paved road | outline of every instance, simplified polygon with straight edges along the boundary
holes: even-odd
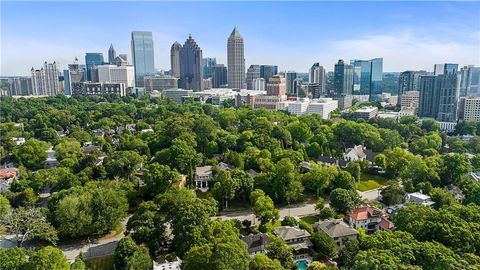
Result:
[[[369,201],[379,200],[380,192],[381,192],[381,188],[376,188],[378,189],[375,189],[363,192],[358,192],[359,194],[364,200]]]

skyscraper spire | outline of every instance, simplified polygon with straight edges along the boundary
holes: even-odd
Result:
[[[227,43],[227,56],[228,70],[227,68],[228,85],[230,88],[234,88],[241,89],[245,88],[245,70],[244,47],[244,41],[242,37],[235,26],[229,37]]]
[[[111,44],[108,51],[108,58],[109,64],[113,64],[114,62],[115,57],[116,59],[116,52],[113,46],[113,44]]]

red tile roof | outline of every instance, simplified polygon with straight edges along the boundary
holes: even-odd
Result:
[[[0,172],[0,179],[6,179],[14,177],[18,174],[17,173],[16,169],[1,169]]]
[[[385,230],[390,230],[394,228],[394,224],[390,221],[385,218],[382,218],[379,224],[379,227]]]
[[[364,204],[352,210],[348,215],[353,219],[357,221],[360,220],[366,220],[373,217],[380,217],[382,214],[381,210],[375,207],[373,207],[367,204]]]

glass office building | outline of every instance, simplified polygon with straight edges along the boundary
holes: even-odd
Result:
[[[353,89],[354,93],[362,95],[368,95],[370,100],[374,100],[381,95],[383,88],[383,58],[376,58],[369,60],[352,60],[351,64],[353,67]]]
[[[147,75],[155,75],[154,58],[154,54],[153,39],[152,32],[140,31],[133,31],[131,37],[131,41],[132,57],[135,73],[135,85],[139,87],[144,87],[144,82],[143,78]]]
[[[92,81],[92,76],[91,72],[92,68],[96,66],[103,65],[104,63],[103,53],[86,53],[85,57],[86,71],[86,81]]]

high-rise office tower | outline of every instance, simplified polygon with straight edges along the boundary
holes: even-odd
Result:
[[[246,86],[248,90],[250,90],[254,89],[253,86],[253,81],[258,78],[260,78],[260,66],[258,65],[252,65],[247,69],[246,80]]]
[[[457,81],[457,74],[441,74],[436,76],[422,76],[420,82],[419,114],[420,117],[430,117],[442,122],[455,122],[457,118],[458,92]]]
[[[97,67],[98,71],[98,82],[103,83],[123,83],[127,87],[134,87],[135,85],[134,67],[130,65],[117,66],[115,65],[102,65]]]
[[[154,48],[152,32],[142,31],[133,31],[131,35],[132,63],[133,62],[135,73],[135,86],[139,87],[143,87],[144,83],[143,77],[147,75],[152,75],[155,73],[154,56]]]
[[[109,64],[113,64],[116,57],[116,52],[113,46],[113,44],[111,44],[108,51],[108,62]]]
[[[291,94],[292,95],[296,94],[295,80],[297,77],[297,73],[293,71],[287,71],[286,73],[285,71],[286,87],[287,94]]]
[[[182,46],[180,43],[176,42],[171,46],[170,58],[171,64],[171,75],[176,78],[179,78],[180,76],[180,50]]]
[[[85,65],[82,65],[78,64],[78,60],[76,57],[75,60],[73,64],[68,64],[68,69],[64,70],[63,74],[64,76],[64,80],[65,94],[68,95],[72,95],[73,83],[79,82],[83,82],[85,79]]]
[[[264,78],[266,83],[268,83],[269,79],[274,75],[278,74],[278,66],[274,65],[260,65],[260,78]]]
[[[104,60],[103,53],[86,53],[85,57],[86,73],[86,80],[88,81],[92,81],[92,68],[96,66],[102,65],[104,64]]]
[[[189,36],[180,50],[180,72],[179,87],[188,90],[203,90],[203,78],[202,55],[202,51],[190,34]]]
[[[236,88],[241,89],[245,88],[245,69],[244,46],[244,40],[235,26],[228,39],[227,44],[227,60],[228,72],[228,86],[231,88]]]
[[[334,72],[334,86],[335,96],[350,95],[352,94],[353,74],[353,70],[352,65],[346,64],[345,64],[343,60],[340,59],[335,65]]]
[[[415,91],[415,71],[405,71],[401,73],[400,72],[398,83],[398,95],[400,96],[404,93],[408,91]]]
[[[212,78],[213,74],[213,68],[216,64],[216,58],[204,58],[202,59],[203,73],[203,79]]]
[[[272,76],[266,84],[266,87],[267,95],[274,96],[281,96],[286,95],[286,87],[285,78],[282,74],[278,74],[273,76]]]
[[[57,67],[56,62],[50,63],[45,62],[43,67],[39,70],[31,69],[32,77],[32,81],[33,95],[39,95],[52,96],[56,95],[60,93],[59,76],[59,71]]]
[[[435,64],[434,67],[434,75],[455,74],[457,74],[458,66],[458,64],[444,63],[446,64]]]
[[[471,65],[469,66],[464,66],[460,71],[460,96],[464,97],[467,96],[480,96],[480,67],[475,67]]]
[[[228,81],[227,78],[227,68],[222,64],[217,64],[217,65],[213,67],[212,87],[215,88],[219,88],[227,86]]]
[[[441,122],[456,122],[457,120],[458,91],[457,82],[457,75],[448,73],[436,76],[435,87],[437,92],[439,96],[438,101],[439,99],[438,107],[439,105],[437,120]]]
[[[420,117],[436,118],[438,113],[438,94],[435,90],[435,76],[422,76],[420,80],[420,90],[419,105],[419,109],[418,113]]]
[[[324,95],[325,91],[326,78],[325,73],[325,69],[317,63],[314,63],[310,69],[309,72],[309,83],[315,83],[319,84],[320,90],[313,93],[312,94],[312,98],[318,98],[323,95]]]
[[[370,60],[352,60],[351,63],[353,67],[353,91],[362,95],[369,95],[369,100],[374,100],[378,98],[381,94],[383,89],[383,58],[375,58]]]

